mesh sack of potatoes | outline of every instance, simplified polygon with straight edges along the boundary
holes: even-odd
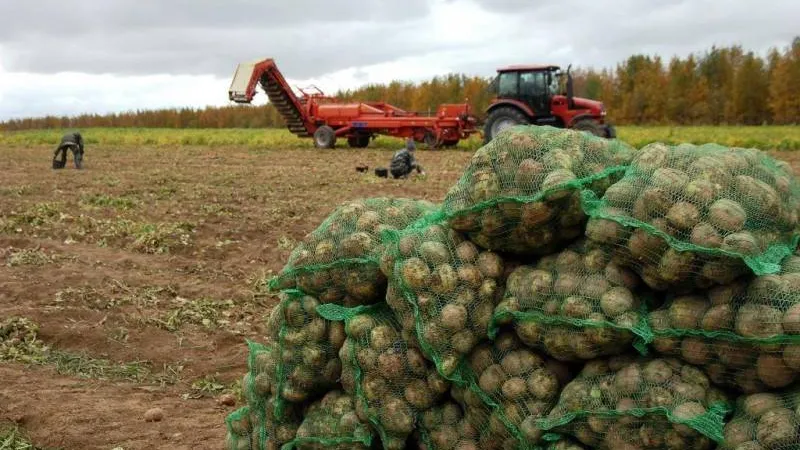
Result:
[[[787,450],[800,448],[800,392],[797,387],[777,393],[758,393],[741,396],[737,399],[734,414],[725,425],[724,432],[724,439],[718,448],[722,450]]]
[[[699,369],[673,358],[648,358],[626,355],[588,362],[579,375],[563,389],[557,404],[539,424],[544,430],[573,436],[583,444],[593,448],[613,450],[624,449],[712,449],[722,438],[723,418],[731,409],[730,401],[722,391],[711,384],[707,376]]]
[[[649,313],[648,318],[654,337],[652,347],[661,354],[678,357],[691,364],[701,366],[714,383],[749,394],[788,387],[800,378],[800,257],[792,255],[785,258],[780,273],[758,277],[752,277],[692,294],[673,296],[660,308]]]
[[[479,444],[480,440],[479,429],[473,426],[469,417],[465,416],[462,407],[451,400],[427,410],[422,414],[416,431],[415,431],[417,446],[420,450],[477,450],[481,448]]]
[[[392,263],[384,265],[393,268],[386,300],[404,329],[413,331],[426,356],[432,359],[441,374],[452,381],[458,378],[457,370],[462,360],[480,340],[487,336],[489,323],[495,306],[502,296],[503,281],[510,266],[498,253],[480,249],[461,234],[441,225],[426,225],[418,227],[411,227],[393,238],[394,242],[386,250]]]
[[[253,409],[262,408],[266,401],[269,397],[276,394],[276,369],[279,355],[274,345],[267,345],[248,340],[247,343],[249,352],[248,357],[248,369],[242,380],[242,390],[244,398],[248,405]]]
[[[225,421],[227,430],[225,440],[225,450],[253,450],[257,449],[261,450],[266,448],[267,437],[263,414],[252,408],[248,405],[240,408],[227,415]]]
[[[364,450],[371,448],[373,441],[373,432],[367,423],[358,418],[355,408],[354,396],[337,389],[329,392],[319,400],[311,403],[304,412],[304,418],[297,431],[294,439],[283,446],[281,450],[345,450],[349,449]]]
[[[496,306],[490,331],[490,337],[498,326],[513,325],[515,332],[526,345],[540,350],[561,361],[580,361],[625,353],[635,347],[644,352],[651,336],[643,309],[653,296],[635,273],[616,264],[607,249],[583,239],[557,253],[543,257],[534,265],[521,265],[508,276],[503,300]]]
[[[294,439],[295,433],[301,422],[302,414],[305,404],[287,402],[278,396],[281,385],[277,376],[281,355],[275,342],[263,344],[248,340],[249,353],[248,358],[248,370],[242,380],[242,389],[249,413],[249,422],[239,422],[251,424],[252,430],[249,436],[251,446],[237,448],[262,449],[273,450]],[[236,445],[245,446],[244,441],[240,439],[233,439]],[[235,433],[234,438],[239,435]]]
[[[719,284],[727,284],[746,274],[764,275],[777,272],[782,258],[791,253],[798,243],[798,213],[800,205],[800,187],[789,165],[755,149],[728,148],[712,144],[671,146],[655,143],[642,148],[636,155],[622,179],[607,189],[602,198],[586,193],[584,203],[590,218],[585,232],[589,238],[613,247],[623,265],[634,267],[651,288],[664,291],[703,289]]]
[[[430,362],[426,360],[417,345],[403,338],[400,327],[389,308],[384,304],[353,308],[343,308],[330,304],[320,307],[320,313],[331,320],[344,320],[346,339],[339,353],[342,365],[341,387],[355,398],[355,408],[359,419],[370,424],[377,430],[384,449],[388,450],[405,448],[417,426],[420,414],[437,404],[449,392],[450,384],[440,376]]]
[[[399,198],[377,197],[346,202],[336,207],[333,212],[294,249],[282,271],[268,283],[272,291],[296,288],[316,297],[323,303],[334,303],[350,306],[373,303],[382,300],[385,293],[386,279],[379,269],[379,259],[382,252],[381,235],[385,230],[400,230],[437,208],[428,201]]]
[[[634,149],[621,141],[604,139],[584,132],[547,126],[515,126],[505,130],[475,153],[459,180],[448,192],[442,205],[441,216],[453,229],[467,234],[471,240],[483,248],[515,254],[530,255],[546,254],[583,234],[586,217],[581,202],[581,191],[590,190],[601,196],[607,187],[619,178],[632,157]]]
[[[547,415],[556,403],[561,389],[568,379],[570,373],[563,363],[547,358],[524,345],[511,331],[501,331],[493,341],[484,340],[469,354],[464,376],[467,382],[451,389],[451,395],[468,411],[479,417],[486,417],[478,429],[480,436],[479,449],[489,445],[500,445],[496,448],[539,448],[542,444],[543,431],[536,422]]]
[[[269,316],[267,328],[271,340],[276,343],[277,356],[275,364],[274,391],[275,395],[276,417],[282,417],[284,407],[290,403],[299,405],[310,400],[315,400],[336,386],[341,373],[341,363],[338,353],[345,339],[344,326],[342,322],[326,320],[316,312],[321,303],[316,298],[296,289],[281,290],[281,300]]]

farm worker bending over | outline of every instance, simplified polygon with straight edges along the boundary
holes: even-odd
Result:
[[[415,170],[420,174],[424,175],[425,173],[421,166],[417,162],[414,155],[416,147],[412,138],[409,138],[406,142],[406,147],[398,151],[394,154],[390,164],[390,172],[394,178],[407,178],[410,173]]]
[[[81,169],[84,150],[84,142],[80,133],[78,132],[71,132],[66,134],[62,137],[61,141],[54,154],[53,161],[53,168],[56,169],[64,168],[66,164],[68,149],[72,151],[74,163],[76,169]],[[57,159],[60,151],[61,155],[60,160]]]

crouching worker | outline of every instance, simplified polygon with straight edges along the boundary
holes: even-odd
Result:
[[[66,167],[67,155],[67,151],[70,150],[73,155],[74,164],[76,169],[82,169],[82,165],[84,150],[84,142],[80,133],[78,132],[70,132],[63,136],[60,143],[55,151],[53,158],[53,169],[60,169]],[[61,154],[59,159],[59,153]]]
[[[425,175],[424,171],[415,158],[415,144],[413,139],[409,138],[406,142],[406,147],[396,152],[391,161],[389,170],[391,174],[395,179],[400,178],[407,178],[410,173],[415,170],[420,174]]]

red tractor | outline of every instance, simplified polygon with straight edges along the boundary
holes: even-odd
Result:
[[[573,82],[569,67],[564,75],[557,65],[516,65],[497,69],[497,75],[490,86],[494,97],[488,109],[484,127],[484,142],[488,142],[502,130],[507,127],[522,124],[547,125],[586,131],[602,137],[614,139],[616,135],[614,127],[606,121],[606,111],[603,103],[589,99],[573,97]],[[562,80],[566,74],[566,93],[561,90]]]

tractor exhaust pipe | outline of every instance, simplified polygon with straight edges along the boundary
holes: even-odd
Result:
[[[570,72],[571,68],[571,63],[567,69],[566,93],[568,109],[574,109],[575,106],[574,101],[574,91],[573,80],[572,76]]]

